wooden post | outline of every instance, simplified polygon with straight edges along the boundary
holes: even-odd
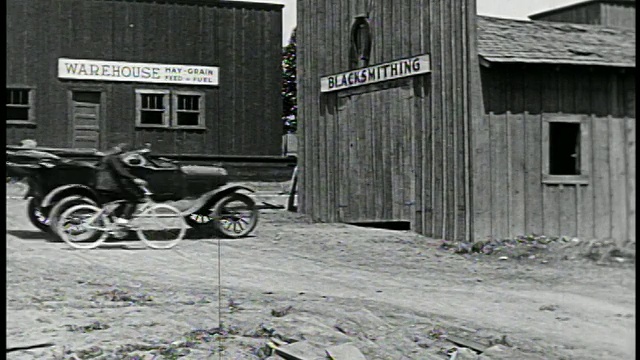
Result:
[[[291,187],[289,192],[289,196],[287,206],[287,210],[290,211],[296,211],[297,209],[294,205],[295,196],[297,193],[298,171],[298,166],[296,165],[293,172],[292,178],[292,182]]]

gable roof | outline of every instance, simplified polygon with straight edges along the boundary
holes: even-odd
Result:
[[[574,24],[554,22],[506,19],[483,16],[477,16],[478,40],[478,52],[481,57],[490,63],[528,63],[590,65],[616,67],[626,67],[635,68],[635,29],[611,28],[596,25]]]

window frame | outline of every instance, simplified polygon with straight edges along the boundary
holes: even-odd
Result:
[[[590,153],[589,150],[591,146],[589,124],[590,117],[586,115],[568,114],[542,114],[542,184],[565,184],[579,185],[588,184],[590,174],[589,159],[584,156]],[[556,175],[550,174],[550,123],[571,123],[580,125],[580,152],[579,157],[580,175]]]
[[[170,123],[171,107],[170,90],[156,89],[135,89],[136,113],[136,121],[135,126],[138,128],[170,128]],[[163,124],[143,124],[142,119],[141,112],[143,111],[142,106],[142,95],[146,94],[163,95],[163,100],[166,105],[166,107],[163,112]]]
[[[190,129],[199,130],[206,129],[205,123],[206,119],[205,112],[205,93],[201,91],[174,90],[176,91],[171,91],[171,127],[177,129]],[[184,110],[178,110],[178,97],[182,95],[187,96],[199,96],[198,103],[199,110],[198,111],[198,125],[178,125],[178,112],[184,112]]]
[[[28,105],[10,104],[6,104],[7,107],[11,107],[22,108],[28,107],[28,120],[10,119],[6,119],[6,125],[36,125],[35,111],[36,109],[35,103],[36,97],[36,89],[34,86],[15,84],[7,85],[6,87],[7,91],[14,90],[28,90]]]

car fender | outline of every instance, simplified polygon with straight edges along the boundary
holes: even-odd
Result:
[[[41,203],[41,208],[46,208],[53,205],[55,201],[65,197],[77,195],[78,196],[83,196],[91,199],[95,201],[99,198],[98,194],[95,190],[88,186],[79,184],[70,184],[58,187],[48,193],[44,198]]]
[[[208,205],[212,206],[216,202],[223,197],[227,195],[232,193],[244,191],[252,193],[256,191],[253,189],[245,186],[239,185],[227,185],[208,192],[200,196],[190,208],[182,212],[183,216],[187,216],[195,213]]]

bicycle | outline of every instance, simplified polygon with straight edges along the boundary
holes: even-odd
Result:
[[[114,220],[113,211],[126,201],[120,200],[107,202],[101,207],[89,204],[79,204],[68,209],[61,214],[57,223],[56,231],[65,243],[76,249],[92,249],[98,247],[111,236],[121,239],[125,237],[129,231],[134,231],[139,239],[149,248],[158,249],[168,249],[174,247],[183,239],[187,229],[187,225],[183,215],[178,209],[170,205],[155,202],[152,198],[152,194],[145,186],[140,186],[144,193],[144,201],[137,208],[129,224],[125,225],[117,224]],[[156,224],[159,220],[174,218],[177,223],[169,227],[161,225],[159,229],[153,229],[150,233],[146,233],[145,220],[153,220]],[[172,240],[151,240],[150,235],[163,235],[168,234],[170,230],[177,230],[177,234]]]

